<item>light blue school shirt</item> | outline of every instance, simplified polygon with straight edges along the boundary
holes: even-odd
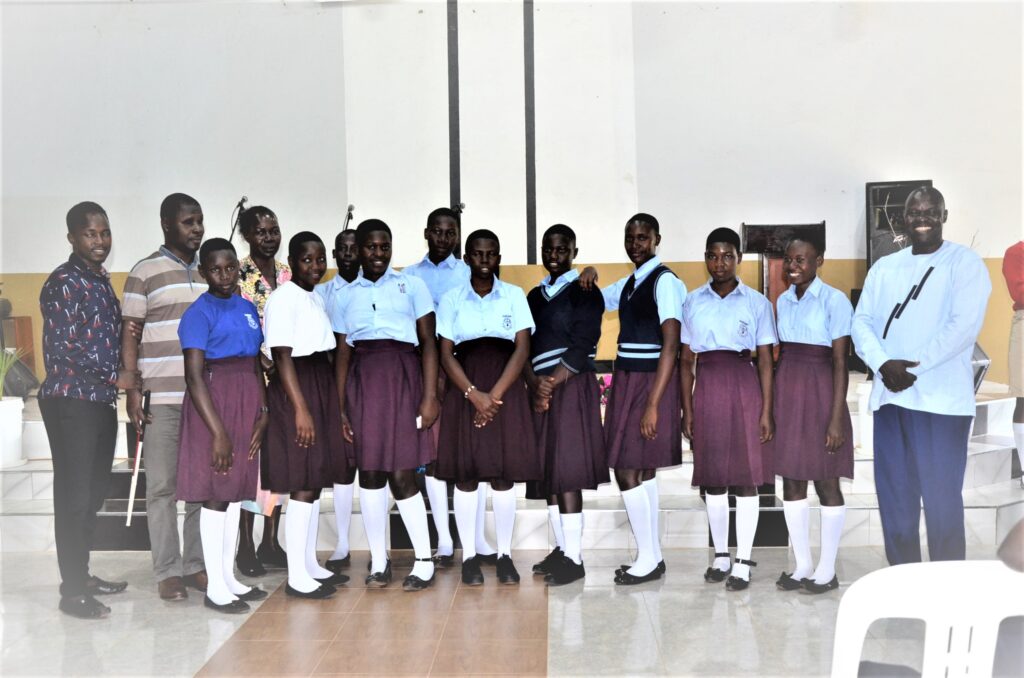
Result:
[[[353,282],[344,288],[345,293],[334,295],[330,316],[334,332],[345,335],[347,344],[352,345],[359,341],[386,339],[418,345],[416,321],[426,315],[434,312],[434,306],[427,287],[420,279],[395,270],[389,267],[377,281],[372,282],[364,277],[361,271]]]
[[[654,290],[659,316],[659,321],[663,323],[671,318],[681,322],[682,307],[687,294],[685,285],[676,275],[662,275],[657,282]],[[631,276],[626,276],[607,288],[602,289],[606,311],[613,311],[618,310],[623,289]],[[635,279],[634,289],[639,286],[654,269],[661,265],[660,257],[655,256],[636,269],[633,275]]]
[[[470,276],[470,268],[464,261],[451,254],[444,260],[436,265],[430,260],[428,254],[420,261],[404,268],[403,272],[421,279],[426,285],[436,308],[444,294],[469,280]]]
[[[540,287],[546,298],[550,299],[557,295],[562,289],[579,278],[580,274],[577,270],[573,269],[558,277],[552,285],[550,274],[543,279],[540,283]]]
[[[532,335],[535,325],[524,291],[517,286],[505,283],[495,276],[491,292],[482,298],[474,291],[469,281],[447,292],[442,298],[438,308],[437,331],[439,336],[452,340],[455,344],[483,337],[491,337],[513,341],[517,332],[528,328]]]
[[[777,344],[772,305],[763,295],[738,280],[738,286],[724,298],[712,289],[710,280],[689,295],[683,306],[683,317],[681,333],[681,343],[689,345],[694,353],[720,350],[740,352],[746,350],[754,352],[757,346]]]
[[[834,340],[850,335],[853,312],[852,304],[843,293],[823,282],[820,277],[816,277],[806,289],[802,299],[797,298],[795,285],[791,285],[776,301],[778,339],[783,342],[792,342],[831,347]]]
[[[340,291],[350,285],[340,274],[336,274],[333,278],[326,282],[318,284],[314,288],[314,292],[318,294],[323,301],[326,309],[330,310],[333,305],[333,299]]]
[[[917,361],[921,364],[908,370],[918,378],[911,387],[899,393],[887,390],[879,376],[873,381],[870,405],[873,411],[886,404],[937,414],[974,416],[976,410],[974,393],[972,360],[973,346],[982,326],[992,285],[987,270],[980,256],[965,247],[945,240],[936,252],[926,255],[913,255],[911,247],[883,257],[870,268],[853,318],[852,335],[857,353],[873,371],[892,358]]]

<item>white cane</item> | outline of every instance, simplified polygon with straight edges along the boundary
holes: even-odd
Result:
[[[130,527],[131,523],[137,488],[144,437],[146,420],[149,414],[151,392],[147,390],[143,395],[143,415],[141,424],[141,428],[136,431],[137,435],[134,459],[134,465],[129,494],[127,510],[126,527]]]

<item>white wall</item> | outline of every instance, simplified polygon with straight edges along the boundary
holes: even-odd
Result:
[[[946,193],[950,209],[949,238],[976,243],[983,256],[1000,256],[1007,243],[1021,237],[1021,5],[1017,3],[565,3],[536,0],[535,29],[538,232],[559,220],[577,228],[584,259],[621,262],[621,224],[634,210],[652,211],[664,224],[663,257],[672,260],[699,260],[704,236],[712,226],[827,219],[832,257],[863,257],[864,182],[929,176]],[[331,238],[351,201],[357,218],[383,217],[396,231],[396,265],[410,263],[421,255],[423,219],[429,210],[448,201],[446,9],[444,3],[156,3],[2,4],[2,208],[0,270],[7,273],[48,271],[65,257],[63,214],[77,200],[94,199],[108,208],[116,231],[112,270],[126,270],[160,241],[156,211],[164,194],[181,189],[203,202],[210,234],[226,234],[230,209],[241,193],[277,209],[287,235],[305,227]],[[463,193],[466,228],[492,227],[502,235],[506,264],[526,262],[522,5],[517,2],[466,2],[459,10]]]

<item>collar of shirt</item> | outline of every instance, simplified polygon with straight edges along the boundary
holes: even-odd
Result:
[[[573,269],[563,274],[552,284],[550,275],[546,276],[541,282],[541,286],[546,295],[550,297],[555,295],[564,287],[570,284],[579,278],[579,272]]]
[[[159,248],[159,252],[163,255],[182,265],[187,270],[192,270],[197,269],[199,261],[197,252],[193,260],[191,263],[187,263],[173,253],[162,244]]]
[[[349,284],[364,287],[382,286],[388,278],[394,277],[400,274],[392,268],[389,265],[383,275],[376,281],[370,281],[364,277],[362,269],[361,268],[355,280]]]
[[[817,298],[820,294],[823,284],[819,276],[815,276],[814,280],[813,280],[805,291],[805,296],[809,295],[812,297]],[[781,296],[785,296],[795,303],[799,303],[800,299],[797,298],[796,293],[796,285],[791,285]]]
[[[699,294],[706,294],[714,297],[723,299],[736,294],[740,296],[744,296],[749,292],[750,288],[744,284],[742,280],[737,277],[737,287],[724,297],[720,297],[711,287],[713,280],[709,278],[705,284],[694,293]]]
[[[68,263],[83,273],[89,275],[100,278],[108,281],[110,277],[106,269],[101,265],[98,271],[88,266],[88,264],[76,254],[72,252],[69,256]]]
[[[490,299],[500,299],[506,297],[505,283],[495,276],[493,279],[492,288],[488,294],[482,297],[473,289],[471,280],[467,280],[464,284],[463,293],[464,298],[469,300],[482,301]]]
[[[654,256],[634,271],[634,285],[639,286],[646,277],[656,268],[662,264],[658,256]]]
[[[436,269],[444,268],[449,269],[455,269],[460,261],[453,253],[443,260],[438,264],[434,264],[434,262],[430,260],[428,252],[422,259],[421,263]]]

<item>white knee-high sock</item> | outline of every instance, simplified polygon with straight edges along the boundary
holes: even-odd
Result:
[[[200,535],[206,569],[208,577],[208,583],[206,595],[216,604],[223,605],[237,599],[229,590],[224,579],[224,567],[222,562],[224,553],[225,512],[215,511],[203,507],[200,511]]]
[[[474,537],[476,554],[484,555],[491,555],[496,553],[496,549],[487,542],[486,535],[486,515],[487,497],[489,484],[482,482],[478,484],[477,497],[478,501],[477,512],[475,527],[476,532]]]
[[[659,517],[659,492],[656,477],[642,482],[642,484],[647,494],[650,506],[653,550],[655,560],[659,562],[663,559],[660,544]]]
[[[736,528],[737,544],[736,559],[750,560],[759,517],[759,499],[756,495],[752,497],[736,497]],[[733,565],[733,575],[743,579],[749,580],[750,573],[748,565],[737,563]]]
[[[450,530],[448,507],[448,487],[447,482],[431,476],[425,476],[425,484],[430,504],[433,521],[438,535],[437,555],[451,556],[453,552],[453,542]]]
[[[411,573],[425,581],[429,580],[434,575],[434,564],[429,560],[431,556],[428,525],[425,504],[421,494],[417,493],[405,500],[397,500],[396,504],[413,546],[416,560]]]
[[[637,559],[629,569],[629,574],[636,576],[643,576],[649,574],[657,566],[658,562],[654,557],[651,529],[650,504],[647,493],[644,487],[641,485],[621,493],[628,519],[637,544]]]
[[[387,488],[371,489],[360,487],[359,492],[362,518],[372,561],[371,572],[384,572],[387,560],[386,547],[386,532],[388,513],[388,497]]]
[[[336,547],[329,560],[340,560],[348,556],[350,551],[349,536],[354,490],[354,483],[346,484],[333,484],[333,500],[337,533],[337,542]]]
[[[285,530],[286,552],[288,568],[288,583],[292,588],[302,592],[310,592],[315,590],[321,585],[309,573],[306,566],[307,552],[307,542],[309,534],[309,524],[313,510],[313,504],[296,500],[290,500],[285,515]]]
[[[783,501],[783,511],[795,558],[795,567],[791,576],[797,580],[810,577],[813,570],[813,564],[809,542],[809,501],[805,499],[790,501]]]
[[[495,518],[498,553],[499,557],[511,554],[511,550],[516,514],[516,497],[514,488],[504,491],[497,491],[492,489],[492,506]]]
[[[573,513],[571,514],[561,514],[561,520],[565,538],[565,545],[564,552],[567,557],[577,564],[581,564],[581,549],[583,526],[583,513]]]
[[[728,553],[728,539],[729,513],[728,492],[720,494],[705,494],[707,516],[715,553]],[[730,560],[728,556],[714,558],[712,568],[725,572],[730,570]]]
[[[235,596],[241,595],[249,592],[252,588],[239,582],[235,576],[234,567],[239,529],[241,502],[233,502],[228,505],[225,515],[223,550],[223,573],[228,590]]]
[[[453,501],[457,528],[462,546],[463,562],[472,558],[477,554],[475,546],[476,524],[478,516],[478,499],[477,492],[465,492],[455,487],[453,495]]]
[[[315,579],[321,579],[331,577],[332,573],[328,570],[322,567],[318,562],[316,552],[320,514],[320,500],[318,499],[313,502],[308,529],[306,547],[306,561],[305,561],[307,572]]]
[[[561,521],[558,504],[548,505],[549,521],[554,537],[556,547],[565,552],[566,546],[563,528],[563,523]]]
[[[819,562],[813,576],[814,581],[819,584],[828,584],[835,575],[835,563],[845,518],[846,505],[839,506],[824,506],[820,507],[821,517],[821,548]]]

